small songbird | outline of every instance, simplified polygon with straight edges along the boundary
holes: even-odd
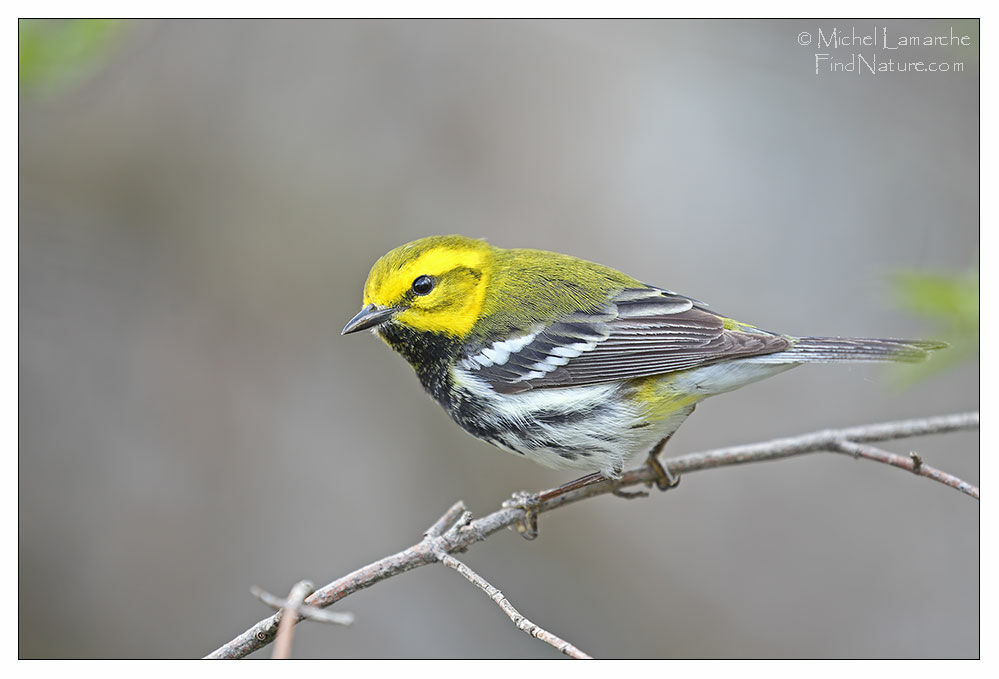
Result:
[[[814,337],[797,337],[771,332],[717,314],[693,298],[644,283],[611,268],[563,254],[530,249],[500,249],[480,240],[455,235],[426,237],[391,250],[375,263],[364,286],[362,310],[347,323],[342,335],[370,328],[411,364],[426,391],[471,435],[548,467],[588,472],[583,484],[620,476],[625,462],[641,453],[651,453],[647,461],[657,472],[661,489],[675,483],[657,461],[657,452],[701,400],[771,376],[804,363],[854,361],[919,361],[944,344],[917,340]]]

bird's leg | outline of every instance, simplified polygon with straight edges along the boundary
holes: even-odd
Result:
[[[680,481],[679,476],[674,475],[662,465],[658,458],[672,434],[670,434],[658,443],[650,452],[645,463],[656,473],[657,478],[646,482],[649,487],[654,483],[659,489],[664,491],[677,486]],[[614,489],[611,494],[626,499],[634,499],[649,496],[647,491],[627,491],[620,489]]]
[[[525,539],[532,540],[538,536],[538,509],[540,505],[567,493],[602,482],[608,477],[599,472],[595,472],[554,488],[535,494],[523,492],[515,493],[511,499],[503,503],[503,508],[521,508],[525,513],[523,521],[517,525],[517,529]],[[647,482],[650,487],[654,483],[658,489],[664,491],[676,487],[680,481],[680,477],[671,473],[659,460],[659,456],[671,437],[671,433],[658,442],[649,452],[646,463],[656,474],[656,478]],[[629,499],[648,495],[644,491],[632,492],[615,489],[612,494]],[[619,475],[619,468],[614,471]]]
[[[647,458],[646,463],[656,474],[656,478],[652,481],[647,482],[650,487],[654,482],[656,487],[663,491],[676,487],[680,481],[680,476],[674,475],[665,467],[661,463],[658,458],[667,443],[673,434],[671,433],[654,446]]]
[[[516,527],[522,536],[529,540],[536,538],[538,533],[538,508],[544,503],[572,491],[580,489],[603,481],[608,478],[599,472],[595,472],[564,484],[556,488],[543,491],[537,494],[523,493],[517,493],[509,500],[503,503],[503,507],[513,507],[523,509],[525,513],[524,520]]]
[[[572,491],[589,486],[607,479],[608,478],[598,471],[563,484],[556,488],[543,491],[538,494],[538,504],[542,503],[560,496]]]

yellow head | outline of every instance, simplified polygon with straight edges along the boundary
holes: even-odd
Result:
[[[483,241],[455,235],[427,237],[394,249],[377,261],[369,274],[364,290],[364,308],[344,328],[343,334],[378,326],[389,321],[414,331],[465,340],[471,335],[501,335],[512,332],[526,332],[540,324],[548,323],[575,311],[593,311],[606,304],[608,293],[628,287],[642,287],[641,283],[624,274],[604,266],[566,255],[538,250],[496,248]]]
[[[363,301],[366,307],[344,328],[344,333],[371,327],[391,318],[415,330],[436,332],[456,337],[465,337],[480,318],[490,275],[494,248],[484,241],[455,235],[427,237],[396,248],[379,259],[371,269],[364,288]]]

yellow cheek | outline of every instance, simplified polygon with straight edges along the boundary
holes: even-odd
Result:
[[[484,243],[472,248],[451,248],[430,250],[409,261],[398,263],[392,252],[377,263],[370,274],[364,290],[363,303],[386,307],[410,306],[396,315],[397,321],[416,330],[442,333],[459,338],[467,336],[481,316],[489,277]],[[438,288],[425,297],[415,297],[409,294],[413,282],[419,275],[430,275],[438,278]]]
[[[468,334],[478,319],[481,308],[481,300],[476,307],[469,308],[468,304],[464,309],[446,310],[425,310],[417,308],[410,308],[400,313],[395,317],[398,321],[416,330],[442,333],[461,338]]]
[[[416,298],[411,307],[397,314],[397,320],[417,330],[442,333],[459,338],[467,337],[481,315],[487,284],[486,276],[480,279],[458,279],[442,280],[441,287],[425,298]]]

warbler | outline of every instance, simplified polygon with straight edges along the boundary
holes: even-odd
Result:
[[[363,289],[363,308],[344,327],[342,335],[370,328],[413,366],[424,388],[462,428],[474,436],[547,467],[588,472],[582,483],[620,476],[625,462],[644,451],[659,475],[661,489],[675,483],[655,459],[658,451],[699,402],[806,363],[852,361],[919,361],[944,344],[919,340],[789,336],[769,331],[720,315],[695,299],[639,280],[606,266],[562,254],[530,249],[501,249],[481,240],[454,235],[425,237],[391,250],[373,265]]]

